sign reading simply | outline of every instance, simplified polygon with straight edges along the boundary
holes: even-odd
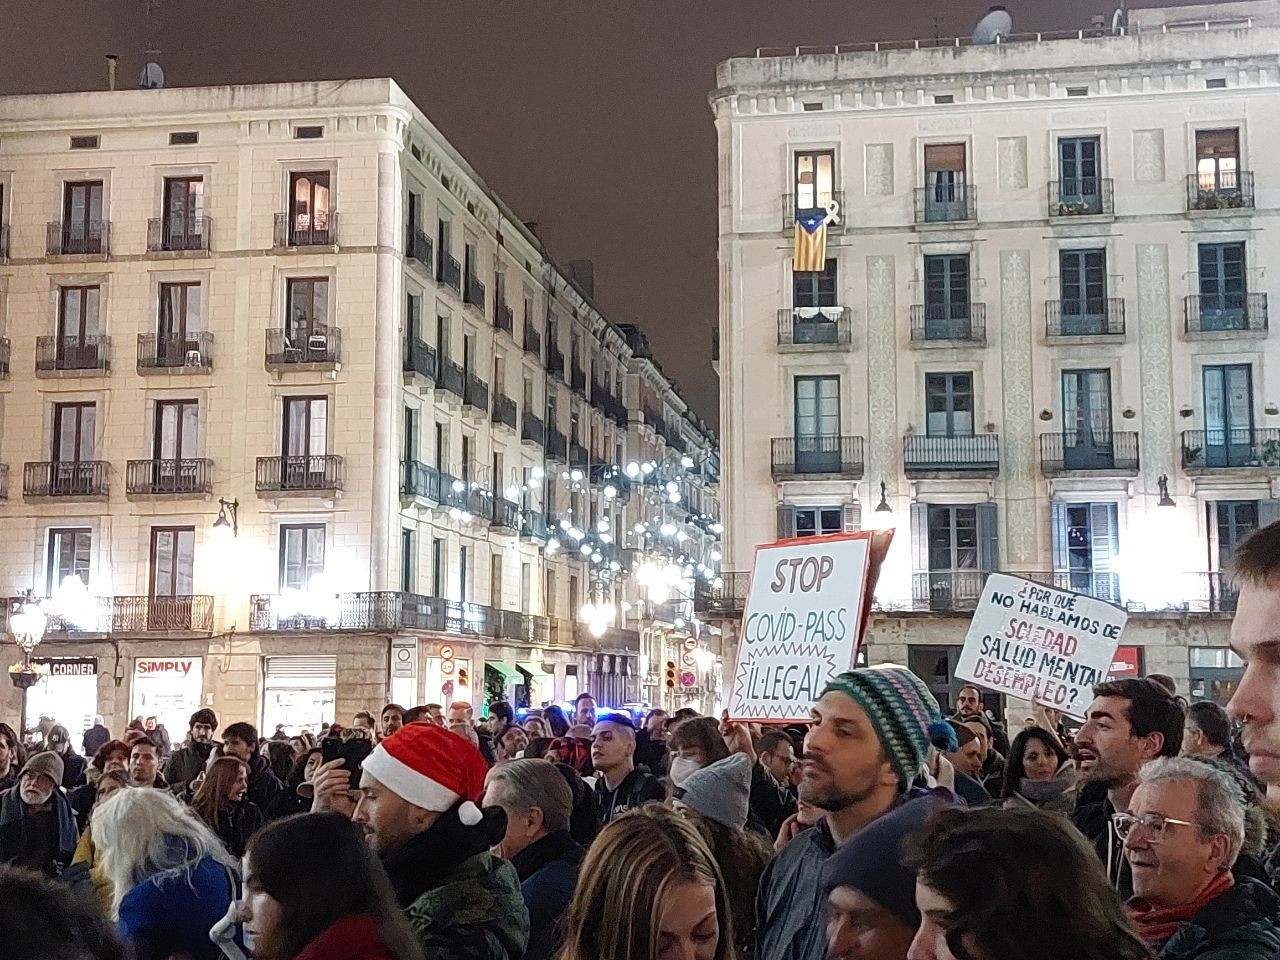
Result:
[[[757,547],[739,640],[738,662],[728,711],[732,720],[785,722],[810,719],[810,711],[830,677],[852,667],[866,617],[867,597],[874,584],[873,572],[887,549],[889,539],[882,534],[874,548],[872,532],[789,540]]]
[[[956,670],[957,676],[997,691],[1081,717],[1092,699],[1092,687],[1108,678],[1127,615],[1122,609],[1104,601],[1003,574],[990,575],[974,614]]]

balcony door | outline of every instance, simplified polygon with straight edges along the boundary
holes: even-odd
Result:
[[[329,230],[331,209],[330,176],[327,171],[292,173],[290,177],[289,221],[290,245],[323,243]]]
[[[91,369],[97,366],[99,347],[101,290],[98,285],[86,286],[63,286],[59,288],[59,308],[56,361],[58,369]]]
[[[58,528],[49,531],[48,540],[46,596],[53,597],[63,582],[70,577],[76,577],[87,587],[89,583],[91,558],[92,532],[87,528]]]
[[[795,465],[797,473],[836,473],[840,467],[840,382],[838,377],[796,377],[794,381],[795,453]]]
[[[195,488],[197,466],[193,461],[198,455],[198,402],[194,400],[168,400],[156,402],[153,444],[152,489],[176,491]]]
[[[1102,334],[1106,332],[1106,258],[1104,249],[1064,250],[1059,252],[1059,268],[1062,335]]]
[[[203,177],[165,178],[164,189],[162,226],[163,230],[162,240],[165,250],[183,250],[198,247],[204,230],[203,218],[204,214]]]
[[[1064,469],[1084,470],[1114,467],[1114,443],[1112,431],[1112,413],[1110,375],[1108,370],[1086,370],[1067,370],[1062,372],[1062,398],[1064,431],[1063,442]]]
[[[96,451],[95,429],[96,423],[96,406],[93,402],[81,403],[60,403],[54,405],[51,483],[52,492],[62,494],[88,493],[94,490],[94,462]]]
[[[1246,284],[1245,243],[1232,243],[1203,243],[1198,245],[1198,267],[1201,326],[1202,331],[1245,329]]]
[[[313,578],[324,571],[325,555],[325,526],[321,524],[306,524],[302,525],[281,525],[280,530],[280,550],[279,567],[281,591],[289,590],[304,591],[308,589]]]
[[[924,257],[925,289],[925,339],[971,339],[970,294],[970,270],[969,255],[929,256]]]
[[[103,219],[103,181],[67,182],[64,187],[61,249],[63,253],[95,253],[101,250]]]
[[[1228,129],[1202,130],[1196,131],[1197,180],[1200,191],[1208,193],[1236,193],[1240,190],[1239,175],[1239,128]]]
[[[191,352],[199,353],[201,349],[199,335],[202,331],[202,288],[199,282],[163,283],[159,289],[159,307],[157,349],[156,359],[165,366],[182,366]]]
[[[1248,465],[1253,460],[1253,429],[1251,367],[1247,364],[1204,366],[1203,371],[1203,382],[1205,429],[1205,464],[1211,467],[1238,466]]]
[[[972,373],[926,374],[926,431],[928,436],[945,438],[970,437],[974,435],[973,410],[974,406]]]
[[[326,471],[327,437],[327,399],[314,397],[286,397],[284,401],[282,441],[282,463],[281,478],[284,486],[306,489],[323,489]]]
[[[826,209],[834,198],[834,151],[821,151],[819,152],[799,152],[795,154],[793,180],[796,212],[817,209]]]
[[[1081,206],[1085,212],[1101,212],[1102,204],[1100,177],[1101,150],[1099,137],[1065,137],[1058,140],[1059,182],[1059,196],[1062,203]]]
[[[1244,539],[1261,527],[1275,521],[1280,502],[1274,501],[1241,500],[1237,501],[1218,501],[1207,504],[1209,541],[1209,580],[1212,610],[1234,610],[1239,591],[1229,582],[1225,573],[1235,552]]]
[[[987,575],[996,568],[996,509],[994,504],[955,505],[915,504],[912,509],[913,563],[917,571],[914,595],[917,600],[928,602],[930,609],[946,609],[973,604],[979,596]]]
[[[965,187],[966,147],[964,143],[930,144],[924,146],[925,187],[925,218],[927,222],[943,222],[967,219]]]
[[[1054,562],[1057,586],[1113,602],[1120,601],[1119,576],[1112,569],[1118,552],[1118,508],[1116,503],[1068,503],[1056,502],[1052,504]]]
[[[148,601],[148,630],[190,630],[192,621],[194,544],[195,540],[195,527],[154,527],[151,532],[149,596]]]
[[[839,318],[838,301],[838,261],[834,257],[825,260],[824,271],[793,271],[792,343],[836,343],[836,322]]]
[[[287,287],[286,349],[309,350],[312,337],[326,338],[329,312],[328,299],[329,283],[327,278],[302,278],[288,280]]]

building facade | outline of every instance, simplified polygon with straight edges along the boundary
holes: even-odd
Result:
[[[47,675],[28,691],[0,689],[0,716],[55,714],[71,727],[100,712],[116,730],[131,716],[156,714],[180,730],[195,707],[210,704],[224,717],[298,729],[383,704],[509,699],[532,707],[591,691],[604,704],[698,698],[718,669],[718,641],[685,611],[694,577],[710,577],[719,551],[715,440],[657,366],[640,332],[610,324],[575,271],[564,270],[392,81],[379,80],[4,97],[0,113],[0,305],[4,377],[0,382],[0,452],[6,483],[0,514],[0,591],[38,601],[47,626],[33,660]],[[652,682],[666,653],[691,640],[699,676],[673,689]],[[673,582],[661,605],[647,587],[656,569]]]
[[[711,101],[719,142],[720,323],[718,333],[727,571],[745,571],[757,542],[875,526],[896,528],[866,641],[870,660],[907,663],[950,703],[958,689],[954,669],[971,610],[990,571],[1009,571],[1125,605],[1132,613],[1115,671],[1169,673],[1188,695],[1226,700],[1237,663],[1225,648],[1233,596],[1220,575],[1231,549],[1250,531],[1279,517],[1280,403],[1271,377],[1280,361],[1267,316],[1280,189],[1264,160],[1280,147],[1280,7],[1265,2],[1132,11],[1129,23],[1062,36],[1016,34],[991,45],[942,40],[758,52],[721,64]],[[793,269],[797,212],[835,213],[821,261]],[[732,629],[746,584],[741,572],[701,591],[699,607]]]

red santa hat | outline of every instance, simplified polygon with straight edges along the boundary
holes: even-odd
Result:
[[[465,826],[475,826],[483,817],[480,808],[488,767],[477,746],[440,726],[413,722],[381,742],[363,763],[363,769],[398,796],[410,803],[432,812],[446,812],[462,799],[457,815]]]

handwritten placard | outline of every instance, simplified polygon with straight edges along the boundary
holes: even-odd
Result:
[[[732,720],[783,722],[810,719],[810,710],[831,677],[852,667],[865,626],[871,590],[891,537],[890,532],[866,532],[789,540],[758,546],[739,637],[737,666],[728,711]]]
[[[1029,701],[1035,701],[1081,718],[1092,699],[1092,686],[1107,680],[1127,617],[1126,611],[1104,601],[1003,574],[989,576],[970,625],[955,675],[985,687]]]

